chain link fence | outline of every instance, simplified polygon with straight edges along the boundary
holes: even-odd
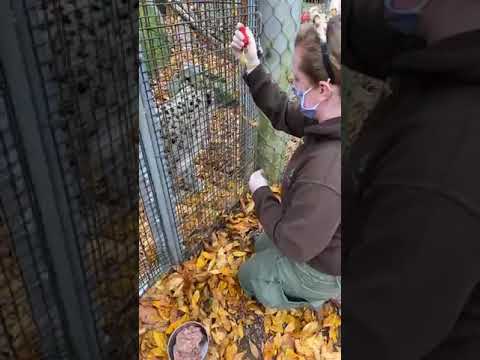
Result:
[[[135,143],[138,137],[138,99],[136,50],[138,45],[136,14],[138,7],[134,1],[119,1],[102,2],[90,0],[59,1],[24,0],[0,2],[0,66],[5,70],[0,82],[0,247],[2,254],[0,261],[1,304],[0,317],[0,359],[130,359],[136,355],[138,344],[135,332],[137,322],[138,280],[135,271],[137,267],[138,242],[138,149]]]
[[[309,12],[311,21],[319,26],[330,17],[330,0],[322,0],[299,1],[293,0],[258,0],[258,10],[260,14],[262,26],[260,41],[264,54],[263,63],[283,90],[289,92],[294,100],[294,96],[291,91],[292,77],[291,68],[294,49],[294,41],[301,24],[302,12]],[[280,182],[283,174],[283,170],[287,162],[302,140],[292,137],[276,130],[271,126],[269,120],[262,115],[259,119],[257,151],[256,149],[258,167],[263,168],[270,181],[275,182]]]
[[[141,0],[139,12],[140,58],[140,97],[141,107],[140,132],[143,149],[140,176],[142,202],[140,224],[141,233],[140,272],[141,292],[148,288],[165,270],[196,253],[217,223],[220,215],[237,203],[245,188],[247,177],[254,169],[254,128],[255,108],[242,80],[240,68],[229,47],[233,30],[239,21],[255,29],[255,4],[252,0],[208,1],[163,1]]]

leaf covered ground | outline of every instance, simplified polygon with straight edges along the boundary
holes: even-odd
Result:
[[[240,287],[236,276],[240,265],[252,255],[253,249],[251,238],[252,233],[259,230],[259,224],[254,214],[254,205],[250,195],[242,201],[239,209],[230,214],[223,216],[223,225],[207,240],[203,241],[203,250],[199,255],[175,268],[159,280],[141,299],[139,313],[141,360],[154,360],[167,359],[166,348],[169,335],[179,326],[189,320],[199,321],[205,325],[210,337],[208,359],[225,359],[229,360],[250,359],[294,359],[317,360],[340,359],[339,333],[341,320],[335,308],[327,303],[322,310],[324,319],[320,320],[312,309],[282,310],[266,308],[257,302],[248,298]]]

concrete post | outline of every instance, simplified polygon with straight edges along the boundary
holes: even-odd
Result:
[[[299,29],[302,3],[295,0],[258,0],[258,10],[262,17],[263,29],[260,40],[264,53],[263,63],[283,90],[289,91],[289,81],[294,48],[294,39]],[[259,117],[257,144],[256,167],[264,169],[267,177],[270,181],[276,182],[280,180],[286,160],[285,154],[286,146],[289,136],[274,130],[265,116],[262,113]]]

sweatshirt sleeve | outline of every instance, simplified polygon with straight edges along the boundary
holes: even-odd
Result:
[[[305,121],[304,115],[300,112],[298,103],[289,100],[288,95],[272,80],[271,75],[267,73],[263,65],[259,65],[249,74],[244,74],[244,79],[251,92],[254,102],[258,107],[267,117],[271,122],[272,126],[276,129],[287,133],[296,137],[303,137],[304,133]]]
[[[455,346],[442,350],[442,356],[435,355],[435,348],[448,336],[453,337],[452,344],[471,340],[476,346],[477,354],[480,349],[480,334],[477,327],[479,314],[465,312],[464,307],[472,297],[480,272],[480,243],[478,239],[480,228],[478,218],[469,212],[461,203],[457,203],[445,196],[420,189],[386,185],[370,191],[369,196],[372,205],[363,210],[364,227],[361,233],[355,235],[356,246],[342,259],[342,297],[346,299],[342,307],[342,342],[345,359],[361,359],[372,358],[373,353],[375,359],[404,360],[463,358],[462,354],[455,354]],[[472,325],[471,330],[456,328],[456,320],[463,316],[463,323]]]
[[[329,244],[340,224],[341,218],[341,195],[321,184],[296,181],[293,185],[289,196],[292,200],[287,209],[283,209],[281,204],[268,187],[259,188],[253,195],[257,215],[266,233],[280,251],[286,256],[298,262],[308,262],[323,251]]]

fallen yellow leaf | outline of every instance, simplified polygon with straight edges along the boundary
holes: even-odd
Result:
[[[241,352],[241,353],[236,354],[234,358],[234,360],[243,360],[243,358],[245,354],[245,352]]]
[[[304,320],[308,323],[309,322],[315,321],[316,317],[315,313],[310,309],[305,309],[303,316]]]
[[[231,269],[230,269],[227,267],[223,267],[220,271],[221,274],[225,276],[230,276],[230,277],[234,275],[234,274]]]
[[[285,351],[285,359],[290,359],[294,360],[298,359],[302,359],[304,358],[295,353],[293,349],[289,348]]]
[[[247,215],[253,212],[253,211],[255,207],[255,203],[253,201],[249,201],[248,205],[246,207],[246,213]]]
[[[237,257],[241,257],[246,255],[246,252],[242,251],[234,251],[233,254],[233,256]]]
[[[302,330],[303,333],[308,335],[309,334],[313,334],[319,331],[319,325],[318,321],[313,321],[304,326],[304,327]]]
[[[337,342],[338,340],[338,328],[334,327],[331,327],[329,330],[329,339],[334,342]]]
[[[215,258],[211,260],[208,265],[207,270],[208,271],[212,270],[215,264],[216,264],[216,260]]]
[[[236,245],[236,244],[232,242],[232,243],[227,244],[224,249],[227,253],[231,251]]]
[[[217,345],[219,345],[222,343],[226,336],[226,334],[225,332],[221,330],[216,330],[218,331],[212,331],[212,337]]]
[[[225,355],[226,360],[234,360],[235,357],[237,353],[237,345],[234,343],[232,343],[227,347]]]
[[[329,353],[323,353],[322,357],[324,358],[321,360],[340,360],[341,358],[341,353],[339,352],[333,352]]]
[[[340,318],[336,313],[332,313],[324,319],[323,324],[324,327],[339,327],[341,323],[341,319]]]
[[[281,347],[282,343],[282,337],[281,333],[276,333],[275,337],[274,338],[274,347],[275,349],[279,349]]]
[[[179,307],[178,310],[183,312],[185,313],[189,313],[189,309],[188,307],[184,305],[184,306]]]
[[[201,256],[202,256],[206,259],[211,260],[215,258],[215,255],[205,251],[204,250],[201,254]]]
[[[222,280],[222,282],[221,280],[218,286],[219,290],[223,291],[224,290],[226,289],[228,285],[227,284],[226,282]]]
[[[207,263],[207,261],[203,256],[199,256],[196,262],[196,268],[199,270],[203,269]]]
[[[312,350],[308,347],[302,344],[302,342],[298,339],[296,339],[295,342],[295,348],[296,352],[302,355],[304,355],[308,357],[310,357],[314,355]]]
[[[258,350],[256,346],[253,342],[249,340],[249,344],[250,350],[255,359],[259,359],[259,355],[260,357]]]
[[[228,320],[227,316],[223,315],[221,315],[221,321],[224,328],[227,332],[230,332],[232,328],[231,326],[231,322]]]
[[[171,276],[169,282],[168,280],[167,286],[168,290],[172,291],[178,289],[178,287],[182,284],[184,280],[183,277],[178,274],[175,274]]]
[[[155,300],[152,301],[152,306],[156,307],[158,310],[158,308],[167,307],[171,305],[169,297],[164,295],[160,295],[157,297],[156,295]]]
[[[165,350],[161,348],[157,347],[149,351],[148,356],[155,357],[165,357],[167,355]]]
[[[267,342],[267,343],[264,348],[263,355],[264,360],[272,360],[277,353],[277,351],[274,347],[274,344],[271,342]]]
[[[269,329],[275,333],[281,334],[285,331],[284,330],[282,325],[271,325]]]
[[[297,327],[296,320],[296,319],[292,317],[292,318],[289,322],[287,326],[284,330],[285,333],[290,333],[295,331]]]
[[[287,333],[282,336],[282,349],[294,348],[294,340],[293,334]]]
[[[242,339],[244,336],[244,332],[242,324],[241,326],[240,324],[237,328],[237,332],[239,339]]]
[[[192,298],[192,307],[197,307],[198,302],[200,297],[200,293],[199,290],[196,290]]]
[[[154,331],[153,334],[153,338],[156,345],[158,349],[162,349],[165,353],[166,350],[167,340],[165,333],[160,332],[158,331]]]
[[[169,335],[177,328],[189,320],[189,318],[188,314],[184,314],[181,318],[170,324],[165,333],[168,335]]]

